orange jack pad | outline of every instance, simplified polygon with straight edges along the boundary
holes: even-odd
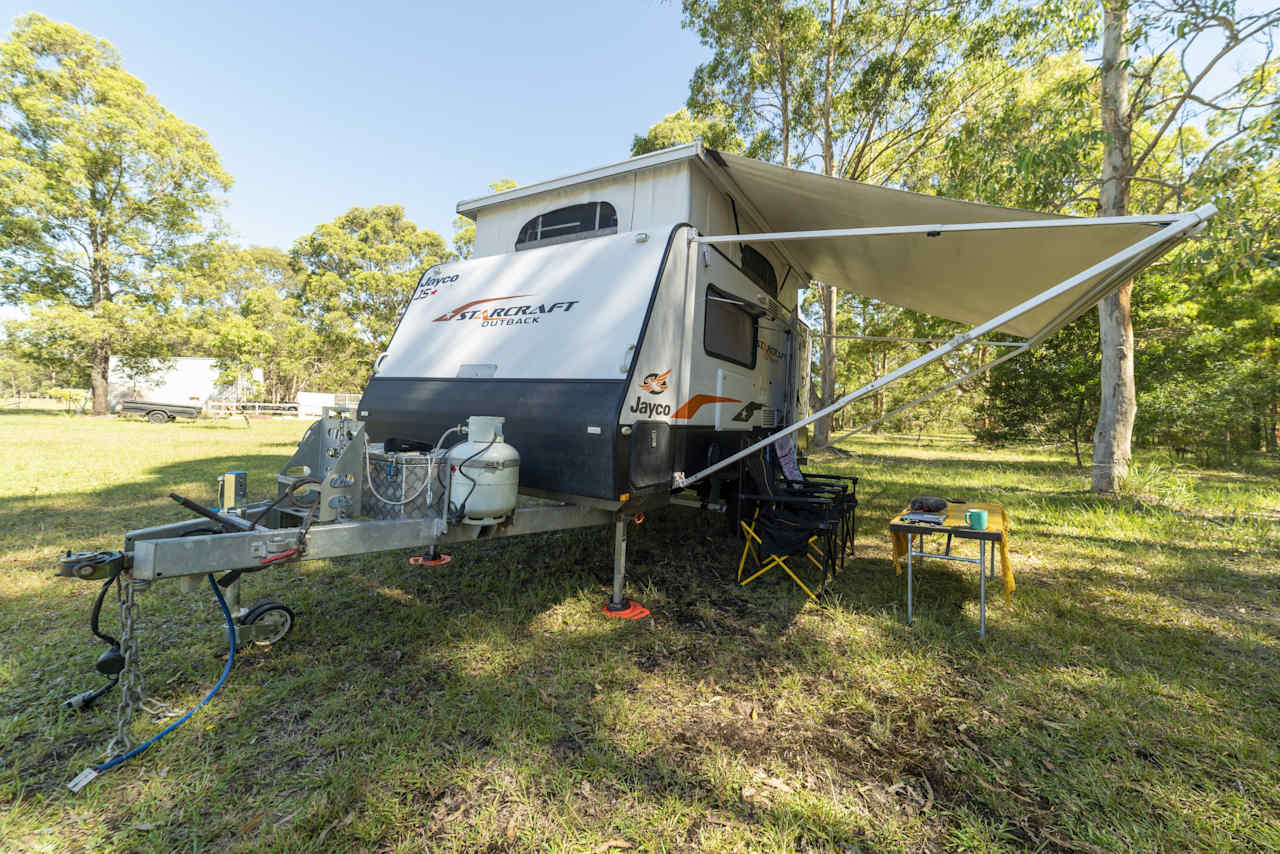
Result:
[[[451,555],[442,553],[435,559],[429,559],[423,556],[414,556],[409,558],[408,562],[410,565],[431,566],[438,566],[450,563],[452,559]]]
[[[628,600],[628,606],[622,610],[611,610],[607,603],[602,609],[602,613],[608,617],[620,619],[640,619],[650,616],[650,611],[641,604],[633,600]]]

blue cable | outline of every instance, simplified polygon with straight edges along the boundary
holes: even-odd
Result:
[[[187,721],[195,712],[215,696],[224,684],[233,666],[235,657],[235,627],[231,613],[212,573],[207,576],[219,605],[227,622],[229,642],[229,653],[225,668],[215,686],[201,701],[178,720],[162,730],[150,739],[122,755],[96,766],[93,771],[101,773],[125,762],[141,753]]]

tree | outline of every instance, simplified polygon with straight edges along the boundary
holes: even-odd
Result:
[[[36,392],[42,386],[42,371],[40,366],[14,353],[6,340],[0,346],[0,394],[16,398]]]
[[[1206,92],[1206,83],[1227,59],[1280,24],[1280,9],[1236,18],[1231,0],[1152,0],[1131,6],[1129,0],[1103,0],[1101,87],[1101,122],[1106,138],[1097,209],[1102,217],[1128,214],[1134,181],[1147,181],[1164,191],[1148,212],[1158,213],[1163,205],[1180,198],[1202,164],[1213,163],[1213,151],[1257,130],[1275,114],[1277,65],[1270,57],[1270,46],[1262,60],[1219,92]],[[1128,472],[1137,402],[1134,369],[1134,341],[1131,281],[1098,304],[1101,351],[1101,400],[1094,438],[1092,487],[1095,492],[1115,492]],[[1169,139],[1197,135],[1201,127],[1218,138],[1189,162],[1184,158],[1173,158],[1181,167],[1175,180],[1146,173],[1159,165]],[[1207,59],[1197,61],[1199,47],[1215,39]]]
[[[650,127],[645,136],[636,135],[633,139],[631,155],[635,156],[699,140],[712,149],[739,154],[743,152],[745,146],[735,127],[731,122],[719,117],[694,117],[687,108],[681,108]]]
[[[215,194],[231,184],[204,132],[169,113],[139,80],[126,72],[114,47],[75,28],[34,14],[19,17],[9,41],[0,46],[0,234],[0,288],[4,299],[26,298],[82,315],[82,358],[89,363],[94,414],[106,414],[109,359],[113,345],[111,304],[126,296],[136,305],[160,302],[172,294],[150,274],[159,266],[176,263],[203,231],[218,207]]]
[[[685,0],[685,27],[694,28],[713,51],[713,59],[697,69],[691,83],[690,106],[726,105],[750,139],[749,153],[770,155],[787,165],[809,166],[831,176],[911,188],[924,185],[929,160],[938,156],[948,135],[985,104],[999,98],[1023,66],[1050,46],[1065,42],[1081,26],[1077,18],[1063,14],[1076,0],[1030,8],[1001,0],[872,0],[854,5],[847,0],[754,3],[737,0]],[[822,405],[835,400],[837,299],[833,288],[820,284],[822,315]],[[815,424],[815,442],[823,445],[830,430],[828,418]]]
[[[817,32],[818,22],[807,5],[780,0],[683,0],[683,27],[696,31],[703,45],[713,49],[712,59],[697,68],[690,83],[689,107],[694,115],[719,117],[726,114],[751,141],[746,152],[753,157],[776,160],[787,166],[792,164],[794,102]]]
[[[290,252],[293,268],[300,277],[299,301],[302,311],[319,336],[318,349],[329,366],[327,374],[335,389],[356,389],[362,387],[370,375],[376,357],[389,340],[402,309],[410,297],[418,279],[426,268],[456,258],[436,232],[419,230],[414,223],[406,219],[401,205],[381,205],[370,208],[354,207],[331,222],[317,226],[312,233],[297,240]]]
[[[223,380],[253,381],[259,371],[262,378],[260,393],[269,402],[292,401],[310,381],[324,388],[323,374],[329,365],[314,328],[305,320],[301,305],[302,277],[295,270],[289,255],[277,249],[217,244],[188,265],[186,294],[196,321],[190,325],[205,332],[187,346],[189,351],[201,351],[218,358]]]
[[[463,215],[456,215],[453,221],[453,248],[458,258],[465,260],[469,259],[473,256],[475,237],[475,222]],[[490,182],[489,188],[492,193],[497,193],[507,190],[516,188],[518,185],[513,179],[505,178]]]
[[[1035,350],[997,366],[988,374],[986,398],[978,410],[986,424],[977,430],[978,438],[988,441],[1001,441],[1032,436],[1043,439],[1065,439],[1071,443],[1077,467],[1083,465],[1081,446],[1090,432],[1099,394],[1099,357],[1096,346],[1096,321],[1086,315],[1060,331]]]

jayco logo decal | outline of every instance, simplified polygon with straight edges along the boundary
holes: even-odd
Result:
[[[458,281],[460,274],[455,274],[440,276],[427,271],[420,280],[412,299],[414,301],[427,298],[437,293],[441,286]]]
[[[642,390],[654,395],[659,395],[668,389],[666,380],[670,373],[670,370],[659,373],[650,373],[645,376],[639,387]]]
[[[672,407],[668,404],[645,401],[642,397],[638,396],[629,411],[640,416],[670,416]]]
[[[517,299],[530,296],[526,294],[473,300],[435,318],[433,322],[466,321],[480,320],[482,327],[538,323],[543,315],[558,313],[567,313],[581,301],[560,301],[547,304],[527,304],[479,309],[475,307],[489,303]]]
[[[736,422],[749,422],[756,412],[764,408],[764,404],[757,402],[748,402],[739,412],[734,415],[732,420]]]

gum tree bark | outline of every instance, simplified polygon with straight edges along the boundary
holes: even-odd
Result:
[[[1134,371],[1134,344],[1131,311],[1132,282],[1128,282],[1098,305],[1101,353],[1101,401],[1094,439],[1091,487],[1094,492],[1115,492],[1129,471],[1133,425],[1136,413],[1136,397]],[[1101,120],[1107,137],[1102,168],[1099,212],[1100,216],[1118,216],[1127,214],[1133,168],[1132,131],[1127,43],[1128,0],[1104,0],[1104,20],[1101,91]]]

